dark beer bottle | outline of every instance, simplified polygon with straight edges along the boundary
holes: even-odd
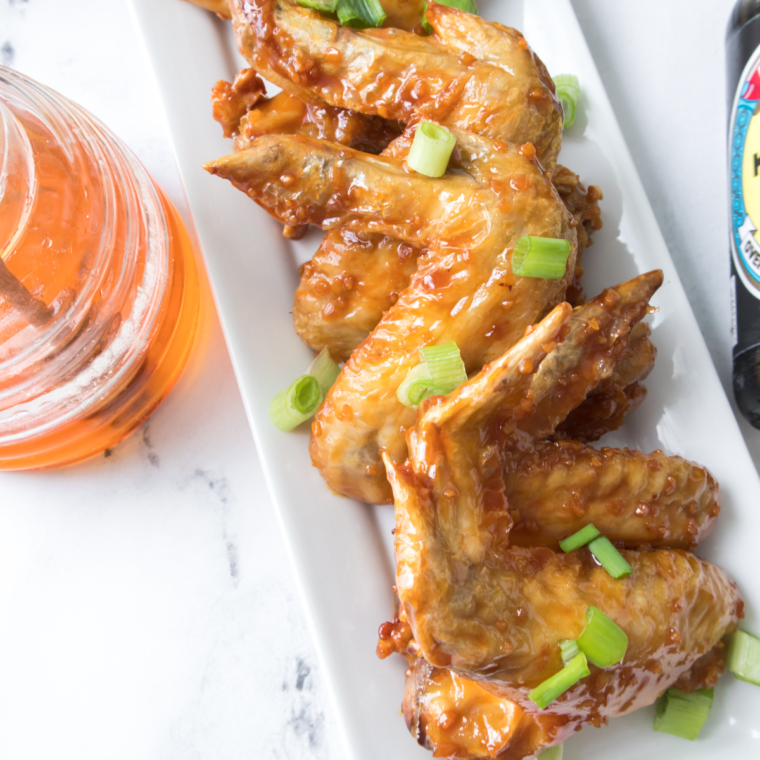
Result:
[[[733,356],[733,383],[736,400],[741,411],[754,427],[760,428],[760,231],[760,110],[760,0],[738,0],[731,15],[726,38],[728,88],[730,225]]]

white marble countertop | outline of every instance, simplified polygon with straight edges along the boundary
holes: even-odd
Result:
[[[180,383],[147,423],[106,456],[61,470],[0,476],[0,757],[10,760],[82,760],[341,759],[342,751],[291,572],[207,287],[199,345]],[[729,306],[725,174],[723,34],[733,0],[641,0],[635,3],[572,0],[725,388],[730,388]],[[129,144],[185,215],[185,206],[151,76],[140,49],[125,0],[0,0],[0,61],[44,82],[91,110]],[[760,432],[742,425],[756,464],[760,462]]]

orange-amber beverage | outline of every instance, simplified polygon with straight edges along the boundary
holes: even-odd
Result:
[[[91,115],[54,92],[5,67],[0,67],[0,469],[27,469],[71,463],[97,453],[119,441],[145,419],[165,397],[183,369],[194,342],[198,319],[199,287],[190,240],[176,211],[129,150]]]

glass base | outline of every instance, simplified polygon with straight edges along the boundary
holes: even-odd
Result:
[[[91,414],[45,434],[10,445],[0,446],[0,470],[24,470],[51,467],[74,463],[98,454],[116,444],[145,421],[170,391],[186,364],[197,334],[200,299],[199,281],[192,247],[183,223],[170,201],[158,190],[170,239],[169,245],[172,255],[169,283],[157,321],[156,330],[143,360],[130,379]]]

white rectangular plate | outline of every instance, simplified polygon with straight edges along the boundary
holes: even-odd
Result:
[[[303,372],[313,355],[294,333],[290,312],[300,263],[314,253],[320,238],[314,232],[295,245],[281,237],[280,226],[231,185],[203,172],[201,165],[232,150],[210,113],[210,88],[219,79],[231,80],[242,63],[234,49],[228,24],[179,0],[130,0],[160,89],[177,159],[245,405],[295,571],[350,760],[401,760],[431,757],[410,738],[400,714],[404,667],[400,658],[382,663],[374,654],[378,625],[392,616],[391,507],[372,508],[333,496],[309,461],[306,429],[287,435],[276,430],[268,420],[268,405],[274,394]],[[679,454],[708,466],[723,486],[723,510],[718,529],[698,552],[726,568],[739,584],[747,604],[746,629],[760,633],[757,538],[760,534],[760,483],[655,220],[569,0],[481,1],[481,15],[521,29],[552,73],[577,73],[584,89],[579,119],[565,137],[561,161],[604,190],[603,227],[585,258],[584,288],[589,295],[654,267],[665,270],[665,284],[657,296],[653,339],[659,351],[646,402],[609,443]],[[568,742],[565,758],[697,758],[760,757],[760,690],[726,675],[716,689],[715,706],[699,741],[691,743],[651,731],[652,707],[597,730],[588,728]]]

